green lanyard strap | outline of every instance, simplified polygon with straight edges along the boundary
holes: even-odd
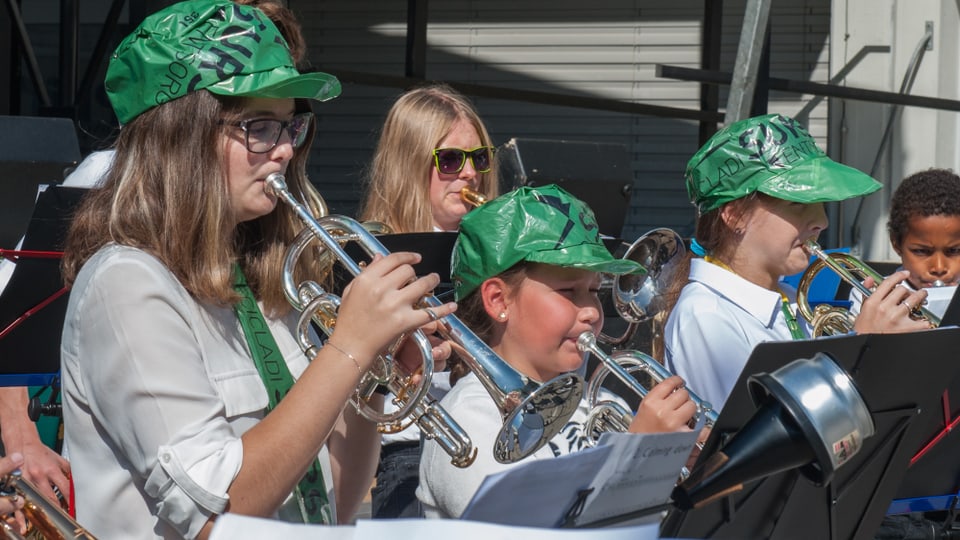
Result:
[[[234,307],[255,364],[266,387],[269,399],[267,412],[272,411],[293,385],[293,379],[239,265],[234,265],[234,287],[243,299]],[[329,503],[319,460],[315,458],[304,476],[300,481],[294,491],[303,521],[307,523],[333,524],[332,510]]]
[[[790,307],[789,301],[785,294],[781,293],[781,306],[785,319],[793,340],[802,340],[807,337],[801,329],[795,316]]]

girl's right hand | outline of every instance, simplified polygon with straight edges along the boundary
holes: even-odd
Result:
[[[420,254],[407,252],[395,252],[384,257],[376,256],[344,290],[334,332],[330,339],[340,347],[348,350],[354,355],[364,368],[369,367],[376,355],[385,350],[402,334],[423,326],[456,310],[456,304],[451,302],[438,307],[424,308],[417,307],[421,299],[435,288],[441,281],[436,273],[417,278],[412,266],[421,260]]]
[[[681,377],[674,375],[655,385],[641,401],[636,414],[628,430],[633,433],[645,433],[687,431],[691,430],[688,424],[697,411],[696,405],[690,398],[689,392],[685,388],[685,383]]]
[[[900,286],[909,276],[909,271],[901,270],[886,278],[874,288],[875,282],[871,277],[864,281],[866,288],[873,288],[872,294],[864,299],[854,325],[854,331],[859,334],[866,333],[903,333],[931,329],[930,321],[914,319],[909,315],[924,302],[928,293],[925,289],[910,291],[906,286]]]

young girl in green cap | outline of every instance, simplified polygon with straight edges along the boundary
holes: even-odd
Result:
[[[121,124],[113,164],[103,183],[89,193],[74,216],[63,263],[65,281],[72,286],[61,345],[65,450],[73,464],[78,520],[99,538],[207,538],[218,515],[228,512],[320,523],[351,519],[369,488],[380,446],[376,426],[345,405],[376,356],[402,335],[456,309],[452,303],[419,310],[413,306],[440,281],[436,274],[415,279],[416,253],[395,253],[375,260],[346,288],[338,314],[336,331],[312,358],[305,357],[297,341],[296,316],[281,288],[285,253],[303,225],[292,208],[264,189],[268,176],[284,174],[289,191],[309,205],[320,201],[306,176],[306,159],[315,128],[309,101],[336,98],[341,88],[335,77],[321,72],[299,73],[281,32],[261,10],[226,0],[191,0],[174,4],[150,16],[118,46],[107,69],[106,91]],[[317,258],[311,251],[293,268],[294,279],[316,278]]]
[[[866,174],[828,159],[803,126],[786,116],[771,114],[737,122],[716,133],[689,161],[685,175],[688,192],[699,213],[692,252],[699,256],[689,261],[689,273],[679,269],[682,290],[667,320],[663,335],[666,367],[686,380],[689,387],[719,410],[727,399],[756,343],[809,338],[805,321],[797,321],[794,292],[783,287],[781,277],[803,271],[810,261],[803,243],[817,238],[828,225],[823,203],[863,196],[880,189],[880,184]],[[910,309],[922,303],[927,293],[896,286],[907,277],[904,271],[885,280],[866,303],[854,329],[859,333],[915,331],[930,327],[926,323],[909,318]]]
[[[541,382],[578,369],[585,360],[577,345],[577,339],[584,331],[599,332],[604,320],[598,295],[601,273],[622,274],[644,271],[637,262],[615,259],[601,241],[593,212],[583,203],[555,185],[534,188],[520,188],[483,205],[464,216],[452,258],[451,271],[458,307],[458,317],[519,373]],[[469,468],[456,468],[435,441],[425,441],[420,471],[420,485],[417,492],[427,517],[459,517],[485,477],[516,465],[495,462],[492,448],[504,419],[475,372],[457,380],[441,404],[469,434],[478,452],[476,460]],[[697,411],[679,377],[670,377],[652,389],[642,401],[629,429],[633,432],[658,432],[690,429],[686,424]],[[584,402],[561,432],[528,459],[544,459],[576,451],[585,445],[586,406]]]

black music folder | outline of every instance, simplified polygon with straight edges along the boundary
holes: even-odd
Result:
[[[16,264],[10,280],[0,296],[0,372],[0,386],[46,386],[60,373],[60,340],[68,298],[60,271],[60,258],[21,258]],[[39,195],[22,244],[23,251],[61,252],[73,210],[87,189],[51,186]]]
[[[862,449],[834,473],[833,480],[825,486],[817,486],[793,469],[746,483],[743,489],[708,505],[689,511],[672,510],[662,524],[661,535],[665,537],[703,538],[773,538],[872,539],[906,474],[910,459],[928,435],[929,416],[939,414],[941,394],[960,371],[960,364],[947,360],[960,344],[960,328],[951,327],[909,334],[855,335],[804,341],[762,343],[755,348],[716,424],[701,456],[701,462],[718,449],[727,438],[745,424],[755,410],[747,388],[748,375],[762,372],[769,373],[798,358],[812,358],[818,351],[828,354],[851,375],[875,423],[876,434],[864,441]]]
[[[458,233],[454,232],[423,232],[419,233],[399,233],[376,235],[377,240],[390,252],[406,251],[419,253],[422,258],[420,263],[413,266],[417,277],[436,272],[440,278],[440,283],[434,293],[438,297],[452,291],[450,272],[450,259]],[[335,271],[334,293],[340,294],[346,285],[354,277],[346,269],[338,265]],[[357,262],[368,262],[370,257],[363,248],[352,240],[344,248],[345,252]],[[447,294],[451,302],[453,296]]]

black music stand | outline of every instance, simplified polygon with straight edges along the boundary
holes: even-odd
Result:
[[[68,297],[63,288],[63,282],[60,270],[60,258],[21,258],[17,263],[10,280],[0,296],[0,332],[6,332],[0,340],[0,386],[47,386],[60,372],[60,341]],[[87,189],[51,186],[39,195],[21,247],[25,251],[61,252],[73,210]]]
[[[513,138],[499,147],[497,157],[502,189],[505,192],[521,186],[537,186],[556,184],[587,204],[594,212],[601,234],[615,239],[621,236],[631,201],[633,178],[627,146],[621,144],[580,141]]]
[[[771,372],[797,358],[811,358],[818,352],[826,352],[851,375],[873,418],[876,428],[875,436],[865,440],[862,449],[838,470],[827,486],[817,487],[794,469],[746,483],[744,489],[721,500],[690,511],[672,510],[662,524],[661,535],[667,537],[706,538],[777,538],[872,539],[905,475],[909,461],[927,433],[923,428],[927,416],[937,414],[938,402],[945,387],[960,371],[960,363],[940,361],[960,345],[960,328],[942,328],[927,332],[893,335],[864,335],[792,342],[762,343],[755,348],[716,424],[703,452],[701,461],[719,448],[724,440],[746,423],[755,410],[747,388],[747,379],[752,373]]]
[[[13,249],[27,228],[40,185],[53,185],[62,182],[67,171],[79,163],[81,156],[74,122],[67,118],[16,116],[0,116],[0,168],[3,172],[0,177],[0,248]]]
[[[924,512],[948,510],[957,497],[960,490],[960,461],[956,458],[960,450],[960,385],[960,375],[953,378],[942,395],[935,414],[923,415],[921,428],[926,435],[912,457],[909,467],[890,508],[891,513]],[[941,320],[940,327],[960,326],[960,296],[955,293]],[[940,361],[948,361],[946,357]]]

